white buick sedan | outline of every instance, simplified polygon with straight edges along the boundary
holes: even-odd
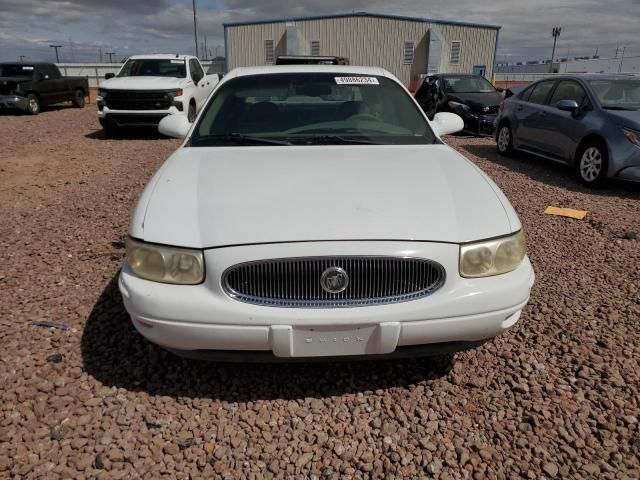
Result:
[[[463,128],[460,117],[442,112],[431,123],[405,88],[388,71],[369,67],[304,65],[241,69],[230,72],[213,92],[193,125],[181,114],[164,118],[159,127],[161,133],[187,139],[156,173],[144,191],[133,214],[127,244],[127,257],[118,285],[136,330],[152,342],[187,357],[228,359],[369,358],[448,352],[477,346],[517,323],[535,278],[526,251],[521,222],[503,193],[479,168],[440,140],[440,136]]]

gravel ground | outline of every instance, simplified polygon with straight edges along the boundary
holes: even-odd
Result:
[[[453,137],[448,140],[491,175],[512,201],[527,230],[530,255],[538,276],[531,300],[516,328],[477,349],[450,358],[335,364],[233,365],[184,361],[148,343],[130,326],[116,286],[130,211],[145,182],[179,142],[146,134],[121,140],[104,140],[92,108],[47,110],[37,117],[0,115],[0,251],[3,261],[0,268],[0,478],[199,478],[601,478],[640,479],[640,240],[626,239],[640,233],[640,188],[622,184],[597,193],[580,187],[568,170],[526,156],[510,159],[498,156],[491,140]],[[542,215],[547,204],[589,210],[585,221]],[[63,322],[69,330],[38,327],[32,321]]]

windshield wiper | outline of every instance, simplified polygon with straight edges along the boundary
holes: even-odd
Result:
[[[287,141],[267,138],[263,137],[246,135],[238,133],[229,133],[225,134],[218,134],[199,136],[192,139],[192,146],[205,145],[222,142],[229,142],[241,145],[263,144],[270,145],[291,145],[291,143]]]
[[[604,106],[602,107],[608,110],[612,110],[629,111],[634,111],[638,110],[636,108],[620,106]]]
[[[346,137],[338,135],[316,135],[318,136],[296,137],[291,139],[293,142],[307,144],[317,144],[321,145],[332,144],[355,144],[378,145],[382,145],[383,143],[371,140],[350,137]]]

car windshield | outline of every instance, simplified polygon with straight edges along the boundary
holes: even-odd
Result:
[[[186,68],[184,59],[131,59],[126,62],[117,76],[120,77],[143,76],[157,76],[168,77],[185,78],[186,74]]]
[[[270,74],[238,77],[222,85],[205,107],[190,142],[192,146],[289,144],[300,145],[329,144],[429,144],[437,141],[432,130],[412,98],[394,81],[385,77],[314,72],[310,73]]]
[[[444,83],[445,91],[449,93],[481,93],[494,92],[495,90],[492,84],[482,77],[464,76],[458,77],[448,77],[444,78]]]
[[[13,64],[5,64],[0,66],[0,77],[32,77],[35,70],[34,65]]]
[[[631,79],[601,80],[592,80],[588,82],[603,108],[609,109],[632,110],[636,110],[640,109],[640,79]]]

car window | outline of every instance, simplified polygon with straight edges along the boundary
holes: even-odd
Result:
[[[462,76],[458,77],[448,77],[444,78],[444,88],[447,93],[481,93],[494,92],[495,90],[492,84],[482,77],[478,76],[477,77],[471,76]]]
[[[530,95],[528,99],[529,102],[539,104],[546,104],[547,97],[551,90],[554,84],[554,81],[544,81],[537,84],[533,87]]]
[[[199,63],[199,62],[194,59],[190,59],[189,62],[190,69],[190,73],[192,80],[196,83],[197,83],[205,76],[203,71]]]
[[[117,76],[119,77],[142,76],[157,76],[183,78],[186,76],[186,72],[185,61],[181,59],[129,59],[124,65]]]
[[[385,144],[415,144],[434,143],[437,139],[417,105],[401,86],[386,77],[314,72],[310,73],[265,74],[238,77],[223,84],[205,107],[191,141],[192,146],[230,145],[230,136],[250,136],[297,144],[332,143],[344,143],[344,140]]]
[[[592,90],[603,108],[607,109],[628,110],[640,110],[640,79],[629,78],[610,80],[611,79],[594,80],[589,81]]]
[[[585,100],[586,94],[582,86],[578,82],[567,80],[561,80],[559,83],[553,94],[549,103],[553,106],[557,105],[558,102],[562,100],[574,100],[578,105],[582,105]]]
[[[36,68],[32,65],[16,64],[5,64],[0,66],[0,77],[32,77]]]

